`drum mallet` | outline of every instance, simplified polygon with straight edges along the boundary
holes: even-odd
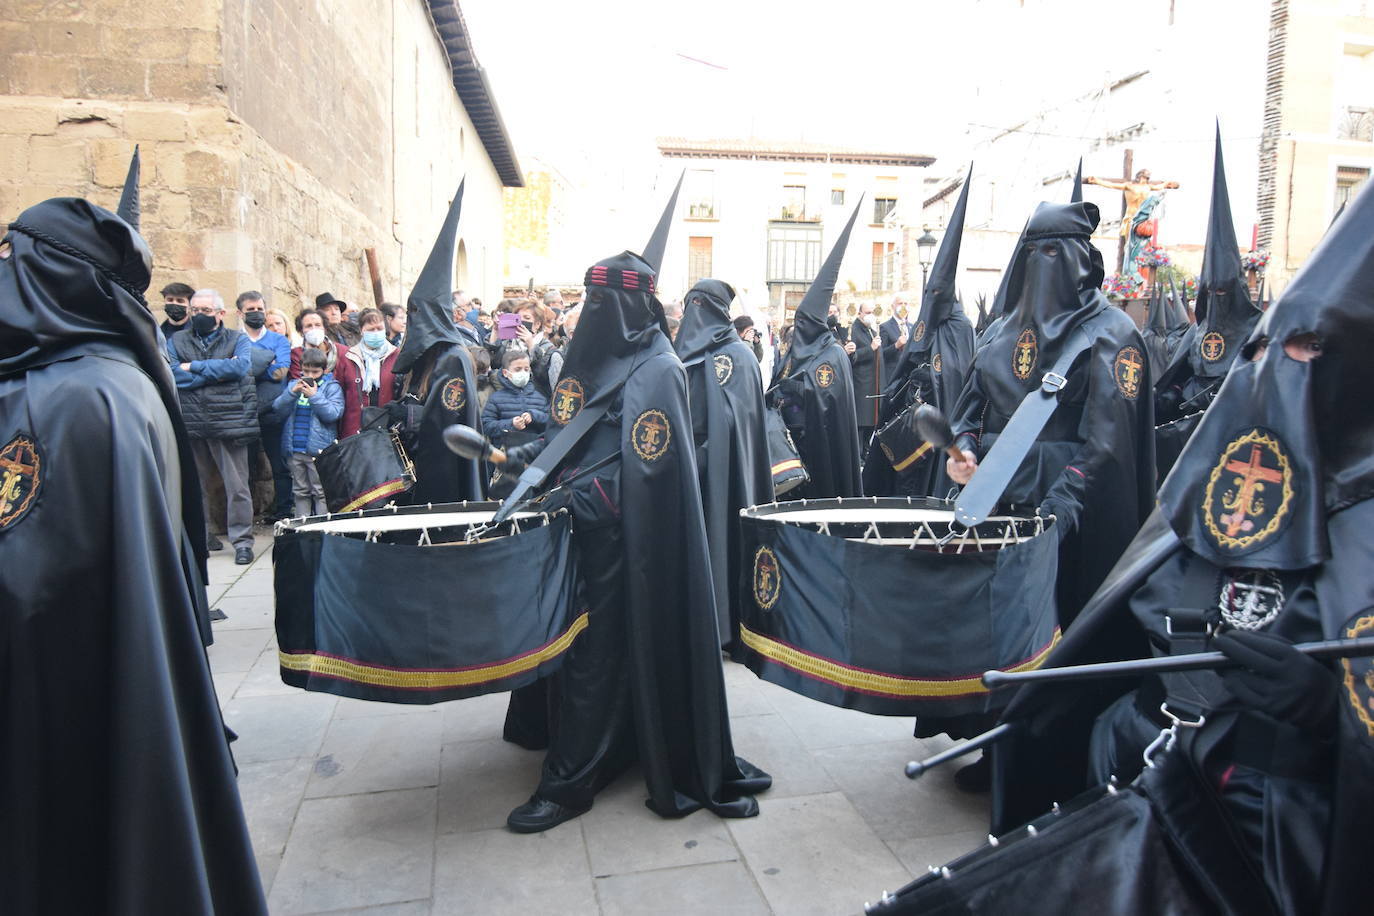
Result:
[[[916,779],[931,769],[949,761],[969,754],[996,742],[1011,732],[1015,727],[1013,723],[1003,723],[977,736],[934,755],[922,761],[912,761],[906,764],[904,771],[906,776],[911,779]]]
[[[461,457],[474,460],[485,460],[495,464],[505,464],[507,460],[506,452],[495,447],[487,437],[474,428],[459,423],[447,427],[442,433],[446,446],[453,452]]]
[[[943,450],[956,461],[961,463],[965,461],[964,455],[953,443],[954,436],[948,420],[938,408],[930,404],[921,404],[913,414],[913,424],[918,435],[936,449]]]

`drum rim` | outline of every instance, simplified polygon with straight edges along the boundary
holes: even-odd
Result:
[[[343,513],[325,513],[280,520],[274,524],[274,537],[293,532],[307,525],[332,521],[373,518],[391,518],[408,515],[420,516],[448,512],[490,511],[493,515],[503,506],[502,502],[490,500],[465,501],[402,506],[390,505],[373,509],[361,509]],[[554,510],[528,509],[513,514],[510,520],[527,519],[543,517],[546,524],[558,515],[569,513],[565,506]],[[429,527],[453,527],[431,525]]]

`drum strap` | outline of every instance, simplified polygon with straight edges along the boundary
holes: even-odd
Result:
[[[967,527],[973,527],[991,515],[1012,477],[1019,468],[1058,405],[1058,394],[1067,384],[1067,374],[1076,358],[1092,346],[1098,328],[1105,323],[1106,309],[1083,321],[1069,337],[1053,367],[1043,375],[1040,386],[1028,394],[1014,412],[984,461],[957,499],[955,506],[955,520]]]
[[[569,423],[554,436],[535,461],[521,473],[512,492],[504,501],[501,508],[493,519],[493,523],[500,523],[516,511],[530,492],[540,486],[550,473],[606,413],[616,397],[608,396],[584,406]]]

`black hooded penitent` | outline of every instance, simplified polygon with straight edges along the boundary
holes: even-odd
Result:
[[[674,346],[687,371],[697,462],[715,586],[716,606],[722,646],[734,646],[738,631],[740,509],[773,500],[773,485],[765,430],[763,392],[758,361],[735,331],[728,312],[735,291],[723,281],[708,279],[700,281],[686,296],[682,322]]]
[[[455,455],[444,443],[443,430],[454,423],[478,428],[480,415],[472,357],[452,318],[451,291],[452,274],[464,186],[461,182],[432,250],[408,298],[406,336],[392,370],[406,376],[403,398],[423,403],[419,429],[407,444],[415,466],[416,484],[407,497],[415,505],[481,499],[484,491],[481,463]]]
[[[831,299],[852,229],[863,201],[859,202],[796,310],[791,348],[777,373],[770,393],[777,401],[811,480],[793,492],[794,499],[860,495],[861,491],[859,444],[853,389],[848,356],[832,334],[826,320]]]
[[[0,876],[7,912],[266,912],[236,786],[233,767],[203,644],[208,641],[203,570],[204,533],[200,488],[153,318],[143,299],[152,260],[146,245],[131,223],[82,199],[51,199],[25,210],[9,227],[0,264],[0,556]],[[137,216],[136,192],[130,187],[123,212]]]
[[[959,255],[972,172],[972,165],[952,213],[923,292],[920,314],[885,393],[884,425],[917,399],[950,414],[961,392],[974,352],[974,333],[956,293]],[[903,456],[883,454],[882,443],[875,439],[864,466],[864,491],[866,495],[946,496],[952,485],[946,473],[944,458],[934,450],[928,450],[919,458],[897,472],[893,465],[903,463]]]
[[[1374,634],[1374,551],[1367,533],[1374,518],[1374,414],[1366,398],[1350,397],[1374,381],[1368,355],[1374,342],[1374,189],[1365,189],[1328,235],[1253,333],[1160,494],[1160,505],[1048,663],[1047,667],[1205,649],[1207,628],[1226,631],[1240,624],[1295,642]],[[1012,826],[1102,777],[1103,761],[1110,756],[1123,780],[1140,766],[1136,745],[1158,733],[1158,725],[1142,719],[1166,691],[1171,705],[1192,686],[1208,724],[1178,746],[1205,779],[1207,801],[1222,812],[1242,851],[1187,850],[1218,876],[1233,875],[1238,857],[1251,870],[1242,887],[1222,882],[1216,903],[1220,911],[1258,886],[1267,890],[1275,912],[1362,912],[1366,900],[1367,826],[1374,817],[1374,679],[1369,658],[1332,664],[1336,713],[1329,722],[1320,708],[1296,723],[1238,703],[1215,678],[1127,680],[1029,686],[1018,695],[1004,717],[1020,725],[1014,739],[997,746],[994,830]],[[1307,341],[1318,342],[1321,354],[1306,362],[1289,354],[1312,355]]]

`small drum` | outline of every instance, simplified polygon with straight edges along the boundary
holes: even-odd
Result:
[[[765,412],[766,437],[775,495],[780,496],[808,482],[810,478],[779,409],[770,407]]]
[[[575,612],[577,571],[571,550],[571,528],[567,511],[518,513],[497,527],[490,524],[499,504],[486,502],[386,509],[294,519],[277,525],[273,556],[279,660],[282,680],[291,686],[361,699],[408,704],[429,704],[515,689],[557,670],[567,649],[589,623],[586,611]]]
[[[1196,429],[1205,411],[1197,411],[1165,424],[1155,427],[1155,437],[1157,484],[1161,485],[1174,465]]]
[[[981,684],[981,674],[988,669],[1025,670],[1040,666],[1059,637],[1055,598],[1059,535],[1053,519],[1001,517],[966,530],[954,523],[952,503],[936,499],[860,497],[779,502],[742,509],[741,640],[747,649],[746,664],[760,677],[822,702],[881,715],[950,716],[989,712],[1005,704],[1008,692],[993,693]]]
[[[415,470],[396,433],[388,429],[372,427],[364,429],[325,448],[316,459],[316,466],[325,495],[326,505],[331,513],[379,507],[415,486]]]

